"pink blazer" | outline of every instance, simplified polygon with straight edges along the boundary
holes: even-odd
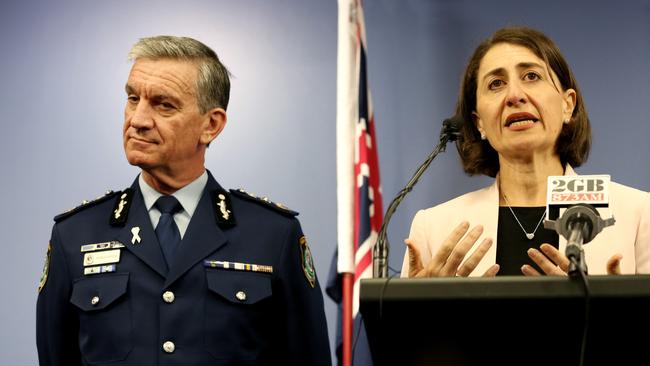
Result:
[[[650,274],[650,193],[642,191],[612,182],[610,188],[610,203],[608,208],[598,209],[602,218],[616,217],[616,225],[605,228],[594,240],[584,246],[585,255],[590,275],[597,274],[606,274],[606,262],[613,254],[622,254],[621,269],[622,274]],[[415,243],[421,253],[423,264],[427,264],[442,242],[463,219],[469,221],[470,226],[483,225],[484,231],[476,243],[480,243],[485,237],[493,238],[493,244],[470,276],[480,276],[492,265],[496,263],[497,233],[499,201],[498,179],[491,186],[463,195],[434,207],[418,211],[413,219],[409,236]],[[406,251],[402,268],[402,277],[407,277],[409,268],[408,253]],[[560,251],[565,252],[566,240],[560,236]],[[576,175],[571,167],[567,167],[566,175]]]

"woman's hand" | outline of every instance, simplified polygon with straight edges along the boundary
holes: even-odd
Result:
[[[425,268],[423,265],[421,255],[414,242],[410,239],[406,239],[405,242],[408,248],[409,262],[409,277],[433,277],[456,276],[467,276],[473,271],[484,256],[492,244],[492,239],[488,238],[484,239],[475,251],[464,261],[467,254],[483,232],[483,227],[479,225],[469,230],[469,222],[461,222],[443,242],[436,254],[435,253]],[[495,276],[499,269],[499,265],[495,264],[488,269],[483,276]]]
[[[556,248],[548,244],[542,244],[540,247],[541,251],[531,247],[528,251],[529,256],[540,268],[547,275],[565,276],[567,274],[569,265],[569,259]],[[622,255],[616,254],[609,259],[607,263],[607,274],[612,275],[617,275],[621,274],[620,267],[620,262],[622,259]],[[537,276],[542,275],[530,265],[523,265],[521,268],[522,273],[527,276]]]

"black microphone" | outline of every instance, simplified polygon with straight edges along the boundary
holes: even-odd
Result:
[[[387,238],[387,228],[391,218],[398,206],[405,197],[413,188],[418,180],[438,154],[445,151],[447,142],[457,140],[464,122],[461,116],[456,115],[443,121],[443,126],[440,133],[438,144],[423,163],[420,165],[407,184],[390,203],[386,211],[378,237],[377,241],[373,248],[373,278],[388,278],[388,267],[389,244]]]
[[[582,246],[588,243],[607,226],[614,225],[615,221],[614,217],[603,220],[594,205],[608,208],[610,178],[606,175],[586,175],[582,176],[552,176],[548,178],[548,190],[547,197],[548,213],[553,208],[568,207],[558,220],[545,220],[544,228],[554,230],[568,241],[565,254],[570,261],[569,270],[569,276],[580,272],[587,274],[587,269]]]
[[[448,141],[456,141],[460,134],[461,129],[464,123],[463,117],[459,115],[455,115],[455,116],[448,118],[443,121],[443,127],[441,133],[440,140],[445,136],[447,137]]]
[[[546,221],[544,226],[548,229],[553,229],[568,240],[565,254],[570,261],[569,270],[569,274],[572,275],[579,271],[587,274],[587,267],[584,258],[583,244],[587,244],[601,232],[603,228],[614,224],[616,220],[612,217],[603,221],[598,212],[592,205],[580,203],[568,208],[560,218],[556,221]]]

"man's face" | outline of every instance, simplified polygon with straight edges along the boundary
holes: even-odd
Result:
[[[194,63],[176,60],[162,59],[158,60],[140,59],[133,64],[126,86],[127,99],[123,132],[123,140],[126,157],[130,164],[138,166],[148,172],[158,171],[169,174],[187,169],[197,168],[197,164],[203,166],[205,146],[214,136],[209,137],[205,132],[211,128],[211,112],[201,114],[197,105],[196,90],[197,67]]]

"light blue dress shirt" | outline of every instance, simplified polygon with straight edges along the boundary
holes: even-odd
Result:
[[[174,220],[178,228],[182,239],[188,227],[191,218],[199,202],[208,179],[207,170],[202,175],[189,184],[172,194],[180,203],[184,209],[174,215]],[[143,197],[146,209],[147,209],[154,229],[157,225],[161,215],[160,211],[154,206],[157,199],[163,195],[146,183],[141,174],[139,175],[139,184]]]

